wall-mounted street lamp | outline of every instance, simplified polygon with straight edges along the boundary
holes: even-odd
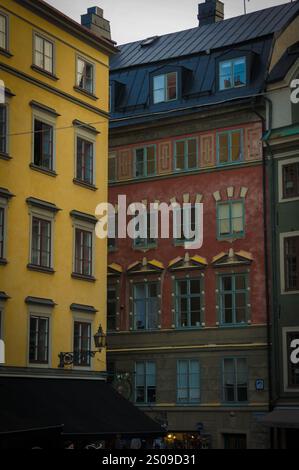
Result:
[[[94,336],[94,343],[97,350],[95,351],[73,352],[62,352],[58,355],[59,359],[59,368],[63,368],[78,362],[81,357],[84,356],[84,360],[95,357],[96,353],[100,353],[106,346],[106,336],[101,325],[100,325],[97,332]]]

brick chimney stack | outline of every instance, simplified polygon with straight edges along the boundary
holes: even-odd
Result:
[[[88,8],[87,13],[81,16],[81,24],[85,27],[89,29],[96,35],[100,37],[104,37],[108,39],[112,39],[111,38],[110,22],[104,18],[103,13],[104,15],[103,9],[95,7]]]
[[[206,0],[205,3],[198,4],[198,14],[199,26],[215,23],[224,19],[224,3],[218,0]]]

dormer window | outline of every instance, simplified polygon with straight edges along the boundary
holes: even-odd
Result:
[[[153,100],[154,104],[166,102],[173,101],[178,99],[178,85],[177,87],[178,80],[178,76],[177,72],[171,72],[164,74],[158,75],[153,78]]]
[[[247,73],[246,72],[246,58],[244,57],[234,59],[220,62],[219,67],[219,90],[227,90],[241,87],[246,86],[247,79],[246,78]]]

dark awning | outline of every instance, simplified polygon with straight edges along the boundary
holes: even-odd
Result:
[[[131,403],[118,394],[110,385],[101,380],[66,378],[52,378],[6,377],[0,376],[0,433],[12,432],[63,425],[63,435],[92,436],[108,436],[119,434],[125,435],[152,436],[165,434],[161,427]]]
[[[299,429],[299,409],[276,409],[268,414],[263,418],[259,421],[264,425],[269,427],[278,428],[294,428]]]

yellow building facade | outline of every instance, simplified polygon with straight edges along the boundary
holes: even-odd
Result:
[[[59,367],[59,353],[64,352],[75,352],[73,368],[81,370],[104,371],[106,366],[105,349],[91,358],[86,351],[95,350],[93,336],[101,325],[106,331],[106,241],[97,239],[94,232],[96,206],[107,199],[109,56],[116,52],[113,42],[74,22],[41,0],[2,0],[0,6],[0,76],[5,88],[5,102],[0,105],[0,311],[1,337],[5,344],[5,366],[55,369]]]

